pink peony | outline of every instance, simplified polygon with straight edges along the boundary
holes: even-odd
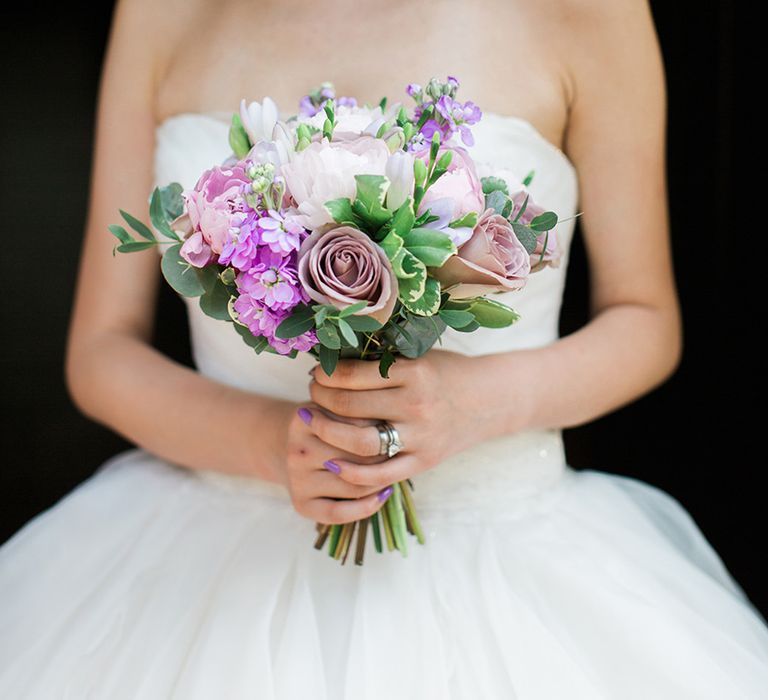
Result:
[[[347,140],[330,142],[326,139],[313,142],[303,150],[295,154],[292,161],[281,166],[280,171],[286,181],[287,188],[296,203],[297,213],[295,222],[312,231],[324,224],[334,223],[329,211],[323,206],[326,201],[343,197],[354,199],[356,192],[356,183],[354,176],[358,174],[384,175],[390,152],[385,142],[368,135],[351,137]]]
[[[444,286],[459,285],[448,291],[452,297],[461,298],[470,297],[494,292],[515,290],[523,287],[530,272],[530,256],[515,234],[509,221],[497,213],[491,208],[487,208],[480,217],[469,240],[458,248],[457,255],[451,256],[441,268],[431,268],[431,274],[439,280]]]
[[[233,215],[242,209],[244,191],[252,184],[241,162],[227,168],[217,166],[204,172],[193,189],[183,192],[187,210],[193,230],[201,232],[204,240],[210,247],[214,254],[219,255],[229,238]]]
[[[452,159],[448,169],[434,184],[430,186],[420,204],[418,213],[420,214],[428,208],[432,202],[442,199],[448,199],[452,204],[452,220],[458,219],[470,212],[480,213],[484,208],[484,198],[481,181],[477,173],[473,159],[464,148],[457,146],[445,146],[438,149],[438,160],[445,151],[453,151]],[[429,150],[416,154],[423,159],[428,160]]]

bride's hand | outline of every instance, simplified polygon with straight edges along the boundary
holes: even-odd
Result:
[[[447,351],[431,350],[420,358],[410,359],[399,357],[390,370],[388,380],[379,375],[378,362],[346,359],[340,361],[332,375],[327,375],[319,365],[314,369],[310,389],[311,398],[319,406],[337,415],[357,419],[368,419],[368,425],[354,425],[338,421],[320,413],[312,421],[309,428],[323,442],[338,449],[338,453],[325,466],[339,475],[343,481],[357,485],[383,487],[431,468],[447,456],[468,447],[477,439],[480,416],[472,414],[468,392],[471,386],[469,366],[473,358]],[[404,448],[392,458],[374,464],[366,463],[365,458],[379,454],[380,440],[375,423],[385,419],[397,429]],[[352,453],[352,460],[341,452]]]
[[[340,451],[319,439],[310,426],[317,424],[321,417],[326,420],[333,420],[324,415],[322,409],[315,406],[289,406],[293,416],[286,420],[283,436],[279,439],[284,446],[279,474],[290,495],[295,510],[303,516],[327,524],[345,523],[365,518],[379,510],[391,491],[374,485],[358,485],[341,480],[322,464],[327,461],[338,458]],[[358,458],[350,453],[344,453],[346,457],[354,459]],[[362,424],[366,421],[355,421]]]

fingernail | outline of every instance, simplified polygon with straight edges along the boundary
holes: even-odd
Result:
[[[340,474],[341,469],[339,465],[329,459],[322,464],[325,468],[337,474]]]
[[[312,417],[312,412],[302,406],[297,412],[300,418],[308,425],[311,423]]]
[[[387,500],[394,490],[392,484],[378,493],[378,497],[379,501],[383,502]]]
[[[312,367],[308,372],[309,377],[310,376],[314,376],[315,368],[316,367]]]

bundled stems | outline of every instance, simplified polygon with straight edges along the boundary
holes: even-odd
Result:
[[[425,544],[425,538],[416,513],[411,492],[413,485],[409,479],[393,484],[393,492],[378,512],[363,520],[333,525],[317,523],[318,534],[314,547],[320,551],[328,540],[328,555],[345,565],[356,532],[355,552],[354,559],[357,565],[363,564],[368,531],[372,530],[375,550],[379,553],[383,552],[382,527],[388,551],[399,550],[403,557],[407,556],[407,542],[408,534],[414,535],[419,544]]]

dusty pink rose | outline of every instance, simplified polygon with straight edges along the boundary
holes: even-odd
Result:
[[[481,212],[484,208],[484,196],[482,190],[482,185],[472,158],[464,148],[457,146],[441,147],[438,152],[438,160],[445,151],[452,150],[452,159],[448,169],[434,184],[429,187],[419,206],[419,214],[428,208],[431,202],[442,199],[449,199],[452,203],[453,208],[452,219],[458,219],[470,212]],[[429,150],[420,154],[423,159],[428,159]]]
[[[481,214],[468,241],[458,248],[457,255],[451,256],[441,268],[431,268],[431,274],[435,277],[446,287],[456,284],[459,286],[449,290],[450,296],[458,298],[470,297],[494,292],[515,290],[523,287],[530,272],[530,256],[515,234],[509,221],[489,207]]]
[[[368,307],[356,313],[371,316],[383,324],[390,318],[396,300],[398,288],[397,279],[384,251],[365,234],[349,226],[333,225],[321,226],[303,241],[299,251],[298,275],[303,287],[313,301],[323,304],[331,304],[341,309],[363,300],[369,301]]]
[[[552,267],[559,267],[562,254],[555,228],[549,232],[538,234],[537,239],[537,247],[531,255],[532,272],[538,271],[548,265]],[[521,207],[527,195],[528,201],[519,222],[526,225],[530,223],[533,219],[546,211],[545,209],[534,202],[527,189],[523,189],[511,195],[516,211]]]
[[[240,208],[244,188],[250,186],[251,182],[241,162],[226,168],[218,166],[204,172],[193,189],[183,193],[187,211],[194,231],[200,231],[205,242],[217,256],[220,252],[228,239],[233,214]]]

